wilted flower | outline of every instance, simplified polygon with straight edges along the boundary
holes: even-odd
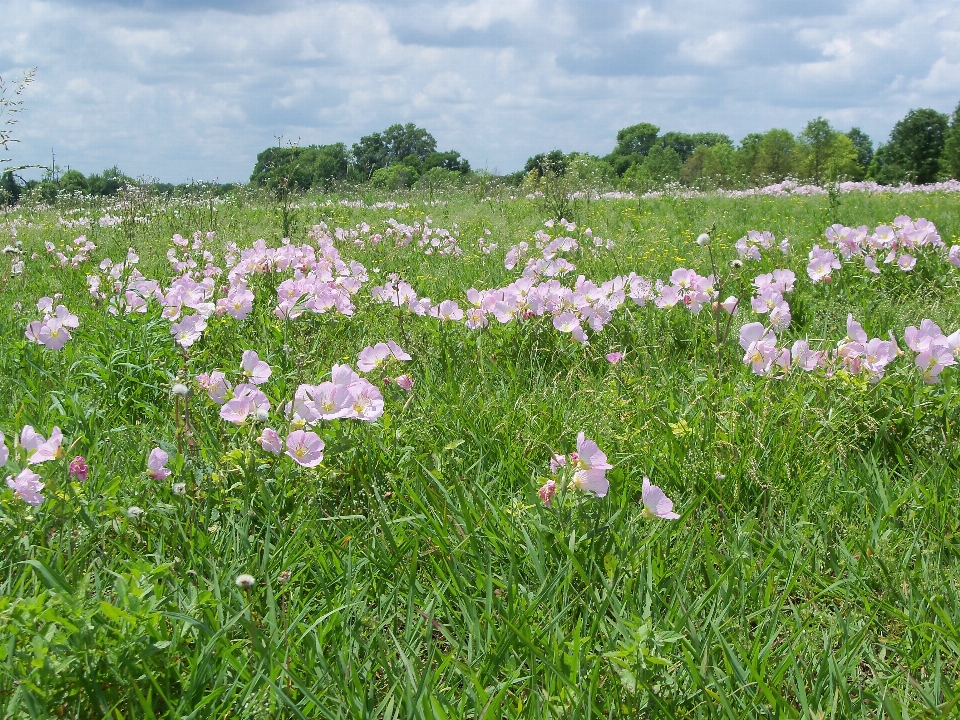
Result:
[[[663,491],[657,486],[651,484],[648,478],[644,477],[642,485],[642,498],[640,502],[643,506],[643,516],[650,518],[657,517],[663,519],[673,520],[680,518],[679,514],[673,512],[673,501],[665,495]]]
[[[549,480],[538,490],[538,494],[545,506],[550,507],[554,496],[556,492],[556,482],[553,480]]]
[[[84,458],[81,456],[77,456],[70,462],[69,469],[69,474],[81,482],[87,480],[89,469]]]
[[[395,378],[394,381],[397,385],[407,392],[411,392],[414,384],[413,379],[409,375],[405,374]]]

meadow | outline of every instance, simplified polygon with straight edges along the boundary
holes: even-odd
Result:
[[[223,198],[163,199],[129,191],[118,202],[77,197],[53,207],[19,207],[0,216],[0,397],[6,484],[0,487],[0,712],[3,718],[625,718],[940,718],[960,715],[960,391],[960,238],[960,194],[947,191],[574,199],[562,206],[498,189],[394,196],[307,196],[286,208],[244,191]]]

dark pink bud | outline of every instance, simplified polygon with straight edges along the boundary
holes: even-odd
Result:
[[[84,458],[81,456],[77,456],[70,462],[69,469],[69,474],[81,482],[87,480],[89,469]]]

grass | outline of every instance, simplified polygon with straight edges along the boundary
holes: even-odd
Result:
[[[54,425],[92,468],[87,482],[70,482],[64,459],[41,466],[47,501],[33,509],[4,488],[0,508],[0,716],[12,718],[352,718],[649,717],[694,718],[941,718],[960,713],[960,559],[957,368],[946,368],[940,385],[927,385],[905,357],[875,386],[859,376],[794,373],[781,380],[758,377],[742,364],[735,331],[717,359],[710,316],[625,304],[586,347],[572,342],[544,319],[471,331],[373,302],[368,289],[397,271],[423,296],[464,302],[466,288],[497,288],[519,276],[502,267],[505,250],[543,228],[544,210],[533,202],[451,195],[445,205],[365,209],[305,197],[295,215],[297,244],[315,222],[350,229],[364,221],[381,234],[389,217],[458,232],[461,258],[427,255],[419,247],[337,241],[341,255],[371,272],[350,317],[330,313],[283,321],[272,315],[280,274],[254,277],[255,311],[244,321],[213,319],[201,342],[179,351],[155,303],[146,314],[111,315],[89,297],[86,278],[104,256],[119,260],[134,246],[144,275],[168,286],[173,273],[165,256],[173,233],[214,230],[217,265],[228,242],[279,244],[278,221],[270,203],[242,195],[220,205],[141,199],[132,211],[148,221],[100,228],[100,207],[42,209],[11,213],[28,260],[21,276],[0,264],[0,394],[7,400],[0,421],[9,448],[25,423],[47,436]],[[960,327],[959,271],[943,261],[873,277],[851,262],[830,286],[809,284],[805,255],[830,223],[878,225],[903,214],[933,220],[947,245],[959,242],[960,202],[950,195],[848,196],[838,198],[666,199],[583,203],[572,209],[579,226],[615,243],[611,250],[570,256],[578,271],[596,282],[633,271],[654,280],[683,265],[708,274],[709,258],[693,239],[714,225],[714,250],[727,262],[734,241],[752,228],[790,237],[793,251],[745,268],[732,293],[746,298],[754,275],[787,266],[798,275],[789,338],[821,338],[830,347],[843,337],[849,311],[876,337],[932,317],[948,333]],[[243,349],[254,349],[271,364],[272,427],[298,383],[320,381],[334,362],[354,363],[363,346],[393,338],[412,355],[413,393],[385,386],[386,413],[374,424],[345,420],[321,424],[326,459],[314,470],[260,451],[258,425],[230,426],[195,385],[186,426],[171,383],[213,370],[235,371]],[[573,497],[544,508],[536,492],[549,474],[550,452],[571,452],[579,430],[596,440],[614,466],[607,498]],[[37,299],[57,292],[81,321],[67,347],[56,353],[23,339]],[[638,501],[644,475],[666,490],[682,516],[675,522],[644,519]],[[61,247],[83,232],[98,246],[88,265],[49,269],[45,240]],[[170,452],[174,481],[188,484],[183,495],[144,474],[146,454],[158,444]],[[89,229],[65,229],[56,221],[85,214],[95,220]],[[248,593],[233,583],[242,572],[258,581]],[[488,255],[476,247],[480,236],[499,245]],[[603,359],[612,349],[627,353],[617,366]],[[743,311],[735,326],[757,318]]]

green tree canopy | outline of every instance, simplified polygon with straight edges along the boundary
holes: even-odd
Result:
[[[873,158],[874,152],[873,143],[869,136],[858,127],[853,127],[846,135],[851,141],[857,151],[857,163],[865,173]]]
[[[750,175],[756,181],[780,182],[795,173],[797,157],[797,143],[792,133],[785,129],[773,129],[762,135],[757,148],[757,152]]]
[[[894,126],[888,143],[878,149],[870,169],[870,175],[879,182],[899,182],[905,180],[920,184],[936,182],[940,168],[940,161],[948,128],[948,116],[931,109],[910,110],[912,111]]]
[[[952,115],[945,138],[943,151],[941,157],[940,176],[944,177],[960,179],[960,103]]]
[[[630,167],[642,161],[649,153],[651,149],[656,143],[659,133],[659,127],[649,123],[641,123],[619,130],[616,137],[616,146],[606,159],[621,177]]]
[[[276,188],[282,185],[293,191],[302,191],[314,187],[328,188],[337,181],[343,180],[347,177],[349,162],[346,147],[342,142],[330,145],[298,147],[271,147],[258,154],[255,167],[250,179],[251,184],[272,188]]]
[[[436,139],[426,130],[410,123],[404,125],[394,124],[381,133],[375,133],[362,137],[352,148],[353,160],[364,179],[371,177],[375,170],[388,167],[393,164],[403,162],[408,156],[413,155],[422,163],[433,153],[437,151]]]

